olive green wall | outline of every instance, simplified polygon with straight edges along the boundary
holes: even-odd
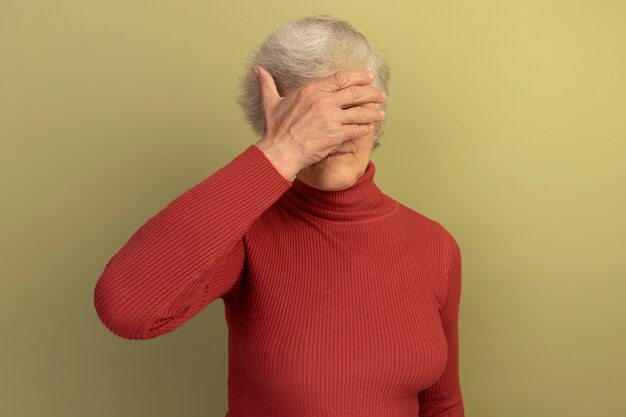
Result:
[[[377,163],[377,183],[390,196],[447,226],[462,248],[464,276],[460,317],[461,378],[467,417],[625,416],[626,332],[626,218],[626,4],[622,1],[319,1],[302,4],[287,1],[239,2],[191,1],[35,1],[3,0],[0,6],[0,183],[2,191],[0,226],[0,302],[3,343],[0,348],[0,415],[16,417],[224,416],[226,409],[226,330],[221,299],[175,331],[148,342],[119,339],[100,323],[93,305],[93,288],[107,261],[147,219],[181,193],[217,170],[257,140],[236,105],[235,97],[245,58],[272,30],[285,21],[312,14],[330,13],[349,21],[387,54],[392,70],[390,104],[385,135],[372,159]]]

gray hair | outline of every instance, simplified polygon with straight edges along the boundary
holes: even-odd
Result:
[[[284,97],[288,92],[313,80],[329,76],[338,71],[359,68],[366,68],[374,74],[372,85],[386,93],[388,98],[384,103],[376,103],[376,107],[386,110],[391,95],[388,89],[390,70],[386,59],[376,48],[371,45],[363,34],[359,32],[350,24],[331,15],[316,15],[285,23],[267,37],[261,46],[249,56],[245,67],[246,71],[241,79],[241,92],[236,101],[244,112],[246,121],[258,135],[265,135],[265,122],[263,113],[261,93],[256,79],[252,71],[254,65],[261,65],[273,76],[279,94]],[[380,145],[379,140],[383,133],[384,121],[378,123],[373,149]]]

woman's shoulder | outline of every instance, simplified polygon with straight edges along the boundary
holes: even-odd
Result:
[[[423,211],[408,206],[402,203],[398,202],[399,206],[398,214],[399,218],[403,225],[408,230],[417,232],[422,235],[426,234],[439,240],[448,243],[455,240],[451,232],[442,223],[440,219],[433,215],[426,215]]]

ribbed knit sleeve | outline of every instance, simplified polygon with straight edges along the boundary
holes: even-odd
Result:
[[[461,292],[461,277],[462,273],[460,249],[457,241],[444,229],[445,240],[447,244],[446,283],[446,296],[441,313],[441,319],[448,346],[447,364],[441,377],[432,385],[418,393],[420,407],[419,417],[464,417],[464,408],[460,383],[459,368],[458,320]]]
[[[169,332],[182,325],[214,300],[222,296],[234,287],[242,276],[245,258],[243,236],[255,220],[279,198],[293,184],[284,178],[256,145],[251,145],[229,163],[176,198],[139,228],[126,243],[107,263],[94,288],[94,303],[99,318],[110,331],[124,339],[150,339]]]

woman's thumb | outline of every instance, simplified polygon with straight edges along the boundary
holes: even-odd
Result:
[[[274,99],[280,97],[275,84],[273,78],[269,72],[259,65],[255,65],[253,69],[255,74],[261,91],[262,99],[264,102],[268,99]]]

